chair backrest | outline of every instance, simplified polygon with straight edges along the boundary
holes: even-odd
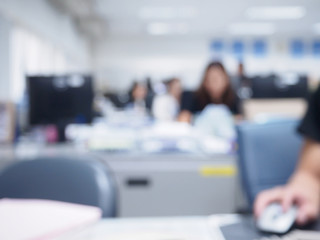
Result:
[[[282,120],[260,123],[246,122],[242,123],[237,126],[238,140],[238,152],[240,173],[243,185],[250,207],[251,207],[256,196],[260,191],[279,185],[285,184],[288,179],[295,169],[302,143],[302,139],[296,131],[298,120]]]
[[[96,206],[102,209],[103,217],[113,217],[116,213],[116,194],[115,185],[109,171],[104,164],[92,159],[72,159],[63,157],[57,158],[51,158],[45,157],[32,160],[15,162],[3,170],[0,174],[0,198],[23,198],[46,199]]]

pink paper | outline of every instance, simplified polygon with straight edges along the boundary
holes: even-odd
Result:
[[[0,202],[0,240],[44,240],[53,238],[76,228],[84,227],[91,224],[100,219],[102,213],[100,209],[96,207],[48,200],[8,199],[2,199]]]

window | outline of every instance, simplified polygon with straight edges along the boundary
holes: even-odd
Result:
[[[11,63],[11,75],[12,81],[11,90],[11,97],[16,103],[22,99],[25,88],[25,75],[34,75],[39,74],[43,75],[54,74],[59,74],[66,73],[70,69],[71,65],[67,62],[66,57],[62,50],[47,40],[21,27],[17,26],[13,28],[11,36],[11,57],[10,55]]]

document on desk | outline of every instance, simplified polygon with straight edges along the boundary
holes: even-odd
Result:
[[[51,239],[76,228],[87,226],[100,219],[101,215],[101,210],[95,207],[47,200],[8,199],[2,199],[0,202],[0,240],[44,240]]]

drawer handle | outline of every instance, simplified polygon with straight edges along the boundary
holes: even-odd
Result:
[[[133,179],[129,179],[126,181],[126,185],[129,187],[148,187],[150,185],[150,181],[148,179],[142,178],[131,178]]]

